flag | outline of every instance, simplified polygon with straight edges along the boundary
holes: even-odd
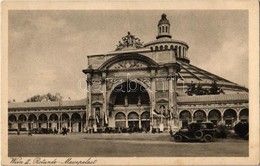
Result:
[[[98,115],[96,115],[96,119],[97,123],[99,123],[99,119]]]
[[[104,115],[105,117],[105,124],[108,124],[108,121],[106,111]]]

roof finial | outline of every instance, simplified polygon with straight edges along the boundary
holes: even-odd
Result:
[[[158,34],[157,39],[162,37],[166,37],[171,38],[170,29],[170,23],[168,19],[166,18],[167,16],[164,12],[161,16],[161,18],[158,23]]]

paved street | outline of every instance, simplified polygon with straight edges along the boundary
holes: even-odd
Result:
[[[170,136],[168,133],[158,134],[145,133],[123,134],[91,134],[79,133],[77,134],[70,134],[66,136],[58,135],[35,135],[31,136],[23,135],[9,135],[8,141],[9,153],[10,157],[18,156],[29,157],[35,157],[39,156],[48,157],[83,157],[87,156],[94,157],[131,157],[135,156],[140,157],[150,157],[154,156],[161,157],[188,156],[192,157],[201,156],[248,156],[248,141],[233,138],[225,139],[218,139],[211,143],[195,142],[191,143],[189,142],[177,143],[172,141]]]

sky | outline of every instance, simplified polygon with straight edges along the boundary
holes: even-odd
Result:
[[[84,80],[85,76],[82,70],[86,68],[87,55],[106,53],[115,49],[118,42],[129,31],[145,43],[156,39],[157,31],[157,25],[162,13],[166,13],[167,17],[171,24],[171,33],[173,39],[185,41],[189,46],[188,56],[190,59],[191,64],[239,84],[248,88],[248,12],[244,10],[150,10],[143,11],[123,10],[112,10],[108,11],[104,10],[46,10],[42,11],[30,10],[14,10],[9,12],[8,22],[9,20],[8,30],[9,43],[8,54],[8,85],[9,101],[14,99],[19,103],[35,95],[42,95],[50,92],[51,94],[59,93],[63,96],[63,100],[67,100],[69,97],[73,100],[82,99],[86,97],[86,92],[82,91],[78,86],[80,81]]]

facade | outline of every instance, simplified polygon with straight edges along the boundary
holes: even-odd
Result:
[[[119,42],[114,51],[103,54],[87,56],[88,66],[83,71],[86,75],[87,91],[87,95],[86,99],[75,101],[49,102],[19,103],[9,103],[9,129],[18,128],[30,129],[39,127],[46,128],[56,128],[60,130],[61,126],[67,127],[73,132],[82,132],[87,129],[92,129],[96,132],[98,128],[110,127],[115,128],[136,128],[151,131],[152,128],[157,128],[162,131],[175,130],[179,128],[185,128],[188,123],[195,121],[211,121],[215,124],[222,123],[231,128],[239,121],[248,121],[249,108],[248,105],[248,89],[218,76],[201,69],[191,64],[188,55],[189,45],[182,41],[173,39],[170,30],[170,22],[163,13],[157,25],[158,33],[155,40],[144,44],[140,39],[136,37],[129,32]],[[195,94],[193,89],[196,85],[203,89]],[[217,89],[216,93],[212,93],[212,88],[215,82],[217,85]]]

